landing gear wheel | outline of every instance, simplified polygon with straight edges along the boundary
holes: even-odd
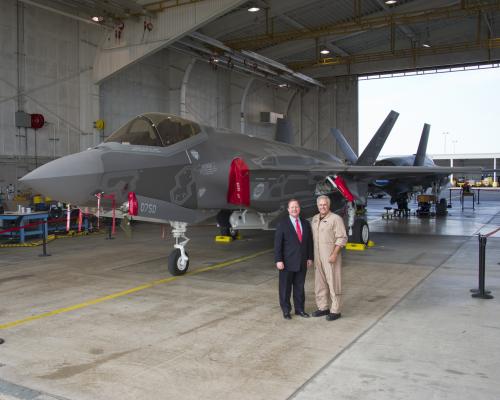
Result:
[[[220,227],[220,232],[221,236],[228,236],[235,240],[237,239],[239,234],[239,230],[237,230],[231,227]]]
[[[367,245],[368,245],[370,234],[369,227],[366,221],[362,219],[357,219],[354,223],[352,230],[353,230],[352,241],[355,243],[361,243]]]
[[[220,229],[220,236],[230,236],[234,241],[238,235],[238,230],[236,230],[231,226],[230,219],[232,212],[231,210],[227,210],[221,209],[216,217],[218,225]]]
[[[229,236],[231,236],[233,240],[236,240],[237,239],[239,234],[239,230],[237,230],[231,227],[230,229],[229,227]]]
[[[187,272],[189,265],[189,260],[187,251],[185,254],[187,258],[185,259],[182,258],[180,249],[175,249],[169,254],[168,264],[168,268],[170,273],[175,276],[183,275]]]

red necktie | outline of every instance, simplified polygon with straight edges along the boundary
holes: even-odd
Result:
[[[299,242],[302,242],[302,233],[298,218],[296,218],[296,231],[298,236]]]

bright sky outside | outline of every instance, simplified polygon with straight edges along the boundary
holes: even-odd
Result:
[[[399,117],[381,152],[381,156],[412,154],[416,152],[424,122],[431,125],[427,154],[500,153],[500,68],[485,69],[381,79],[363,80],[359,82],[359,135],[361,153],[391,109],[400,113]]]

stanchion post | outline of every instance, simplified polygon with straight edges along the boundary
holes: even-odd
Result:
[[[105,239],[110,240],[114,239],[114,237],[112,237],[113,226],[112,222],[109,222],[108,225],[108,237]]]
[[[51,255],[47,253],[47,234],[46,227],[47,221],[44,221],[42,224],[42,229],[43,247],[43,253],[38,256],[44,257],[51,256]]]
[[[475,298],[488,299],[492,299],[495,297],[490,294],[490,291],[485,291],[485,256],[486,250],[487,236],[479,234],[478,236],[479,242],[479,254],[478,289],[470,290],[474,293],[471,296]]]

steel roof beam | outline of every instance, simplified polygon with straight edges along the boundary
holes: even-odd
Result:
[[[300,63],[290,63],[288,67],[298,70],[310,67],[330,66],[360,63],[367,62],[374,62],[394,59],[427,56],[454,53],[473,50],[484,49],[495,49],[500,48],[500,39],[486,39],[479,42],[475,41],[460,43],[449,45],[434,46],[430,48],[409,48],[392,51],[377,52],[352,55],[348,57],[323,58],[320,63],[311,61]]]
[[[248,20],[249,13],[246,7],[241,9],[223,17],[223,23],[213,24],[205,28],[204,32],[212,37],[218,38],[239,31],[243,28],[254,25],[254,22]],[[287,0],[282,2],[272,3],[272,6],[267,5],[269,12],[268,18],[281,16],[298,8],[304,7],[304,0]],[[322,0],[308,0],[307,5],[309,7],[314,7],[315,3]]]
[[[309,49],[317,44],[313,40],[307,39],[298,44],[296,40],[292,43],[282,45],[280,49],[276,49],[275,47],[267,48],[260,52],[261,54],[266,55],[272,56],[274,58],[279,58],[286,56],[295,54]],[[284,14],[281,14],[276,17],[282,20],[289,25],[298,29],[307,30],[307,28],[303,25],[294,19]],[[337,54],[344,56],[350,56],[347,52],[341,48],[335,45],[330,41],[325,41],[324,45],[331,51]],[[280,51],[283,55],[280,57]],[[276,52],[278,54],[276,57]]]
[[[415,41],[416,41],[417,37],[415,33],[408,27],[404,25],[398,25],[397,28],[407,36],[410,40]],[[385,4],[384,0],[376,0],[378,5],[385,11],[386,11],[390,12],[392,8]]]
[[[463,18],[472,15],[477,15],[478,12],[496,11],[500,10],[500,1],[496,0],[487,0],[486,2],[475,4],[456,5],[438,8],[401,13],[372,17],[362,17],[356,20],[327,26],[307,31],[301,30],[295,30],[284,32],[276,33],[272,35],[259,35],[242,39],[230,41],[226,41],[227,46],[237,49],[257,49],[292,40],[353,33],[362,30],[368,30],[388,27],[394,24],[399,25],[405,25],[413,23],[426,22],[433,20]]]

